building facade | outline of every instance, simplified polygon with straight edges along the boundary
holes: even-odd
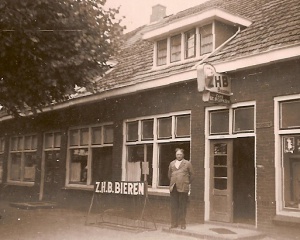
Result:
[[[117,63],[104,78],[98,80],[98,93],[81,97],[47,108],[39,115],[15,119],[5,116],[1,118],[0,160],[1,196],[12,201],[56,201],[64,205],[87,210],[96,181],[140,181],[147,180],[149,197],[156,220],[169,222],[168,164],[174,159],[176,147],[185,148],[185,158],[191,161],[195,171],[195,179],[191,187],[188,221],[201,223],[211,221],[248,224],[259,229],[270,230],[285,225],[296,231],[300,223],[300,118],[299,114],[300,104],[300,54],[299,5],[296,0],[284,1],[228,1],[212,0],[198,6],[161,19],[127,34],[122,53],[117,58]],[[221,104],[215,99],[207,100],[199,87],[201,78],[197,77],[197,67],[210,62],[219,73],[223,73],[230,78],[231,92],[229,104]],[[106,203],[126,207],[129,201],[126,196],[107,196]],[[149,164],[147,179],[141,174],[143,161]],[[224,82],[215,80],[212,86],[221,90]]]

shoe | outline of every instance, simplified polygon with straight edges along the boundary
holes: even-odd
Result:
[[[186,225],[181,225],[181,229],[184,230],[186,229]]]
[[[173,229],[178,227],[178,225],[172,225],[168,228],[171,229]]]

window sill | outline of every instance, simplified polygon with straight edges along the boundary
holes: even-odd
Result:
[[[276,215],[273,219],[274,224],[279,225],[285,226],[300,227],[300,214],[299,217],[289,216],[280,215]]]
[[[20,186],[26,186],[30,187],[34,186],[34,182],[23,182],[13,181],[9,181],[5,184],[9,185]]]
[[[74,184],[70,185],[66,185],[64,188],[61,189],[68,190],[78,190],[93,191],[94,189],[94,185],[85,185]]]
[[[167,189],[155,189],[150,188],[148,189],[148,193],[149,195],[158,196],[170,196],[169,190]]]

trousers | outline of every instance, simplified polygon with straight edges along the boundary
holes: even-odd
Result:
[[[174,226],[181,225],[185,225],[186,223],[185,219],[186,217],[187,206],[188,200],[188,193],[186,192],[178,192],[176,186],[176,184],[170,194],[171,215],[171,225]]]

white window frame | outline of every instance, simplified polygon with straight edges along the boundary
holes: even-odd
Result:
[[[104,130],[105,126],[113,126],[113,122],[105,122],[105,123],[90,125],[83,125],[69,128],[68,131],[68,138],[67,153],[66,170],[65,187],[67,188],[71,188],[87,190],[91,190],[95,187],[92,183],[92,149],[95,148],[109,147],[113,147],[113,143],[104,143]],[[71,158],[70,151],[73,149],[88,149],[89,155],[88,153],[87,166],[88,169],[87,174],[87,182],[86,184],[82,184],[70,183],[70,170]],[[80,133],[80,129],[84,129],[86,128],[90,129],[89,130],[89,141],[87,145],[83,145],[71,146],[70,143],[70,132],[73,130],[78,130]],[[96,128],[94,127],[101,127],[101,144],[92,144],[92,128]]]
[[[282,145],[281,140],[282,136],[287,135],[300,134],[300,128],[288,129],[280,129],[280,103],[283,102],[293,100],[300,100],[300,94],[296,94],[294,95],[282,96],[278,97],[274,97],[274,124],[275,146],[275,183],[276,207],[276,214],[279,215],[291,217],[295,217],[300,218],[300,211],[294,211],[290,209],[285,208],[283,198],[284,189],[283,182],[284,178],[282,168]]]
[[[38,135],[35,133],[31,134],[19,135],[14,135],[10,137],[9,142],[10,142],[9,147],[9,152],[7,170],[7,183],[11,185],[12,185],[33,186],[35,183],[35,181],[25,181],[22,178],[24,174],[25,158],[25,153],[36,153],[37,155],[37,148],[35,149],[25,149],[25,138],[34,136],[36,137],[37,145],[38,148]],[[19,180],[12,180],[10,179],[11,173],[11,161],[12,161],[11,157],[12,153],[21,153],[21,179]],[[23,144],[23,145],[21,150],[12,150],[12,139],[15,137],[22,138]]]
[[[232,139],[240,137],[255,137],[255,151],[254,155],[255,157],[254,161],[255,167],[255,176],[257,176],[256,151],[256,101],[249,101],[247,102],[242,102],[233,104],[228,107],[224,106],[220,106],[206,107],[205,110],[205,152],[204,157],[205,161],[204,165],[205,171],[205,182],[204,191],[205,211],[205,215],[204,217],[206,221],[210,221],[210,176],[210,140],[221,139]],[[233,133],[233,109],[241,107],[249,107],[254,106],[254,132]],[[224,110],[229,109],[229,134],[218,135],[214,134],[215,135],[210,135],[210,111]],[[256,226],[257,224],[257,178],[255,178],[255,201],[256,207],[255,205],[256,213]]]
[[[127,166],[126,161],[127,163],[127,146],[141,145],[146,144],[153,144],[153,157],[152,162],[153,166],[148,166],[153,168],[152,182],[152,186],[148,188],[149,194],[157,194],[168,195],[169,191],[168,187],[158,185],[159,173],[159,144],[163,143],[182,142],[190,142],[190,147],[191,145],[191,137],[177,137],[175,132],[176,128],[176,117],[183,115],[190,115],[190,134],[191,132],[191,127],[192,115],[190,110],[186,111],[174,112],[170,113],[157,115],[153,115],[135,118],[130,119],[126,119],[123,124],[123,143],[122,166],[122,181],[126,181]],[[158,136],[158,118],[172,117],[172,134],[171,138],[167,138],[159,139]],[[148,120],[150,119],[154,119],[153,130],[153,140],[142,140],[141,125],[142,120]],[[139,121],[138,128],[138,141],[131,142],[127,142],[127,123],[135,121]],[[191,146],[189,151],[191,152]]]

